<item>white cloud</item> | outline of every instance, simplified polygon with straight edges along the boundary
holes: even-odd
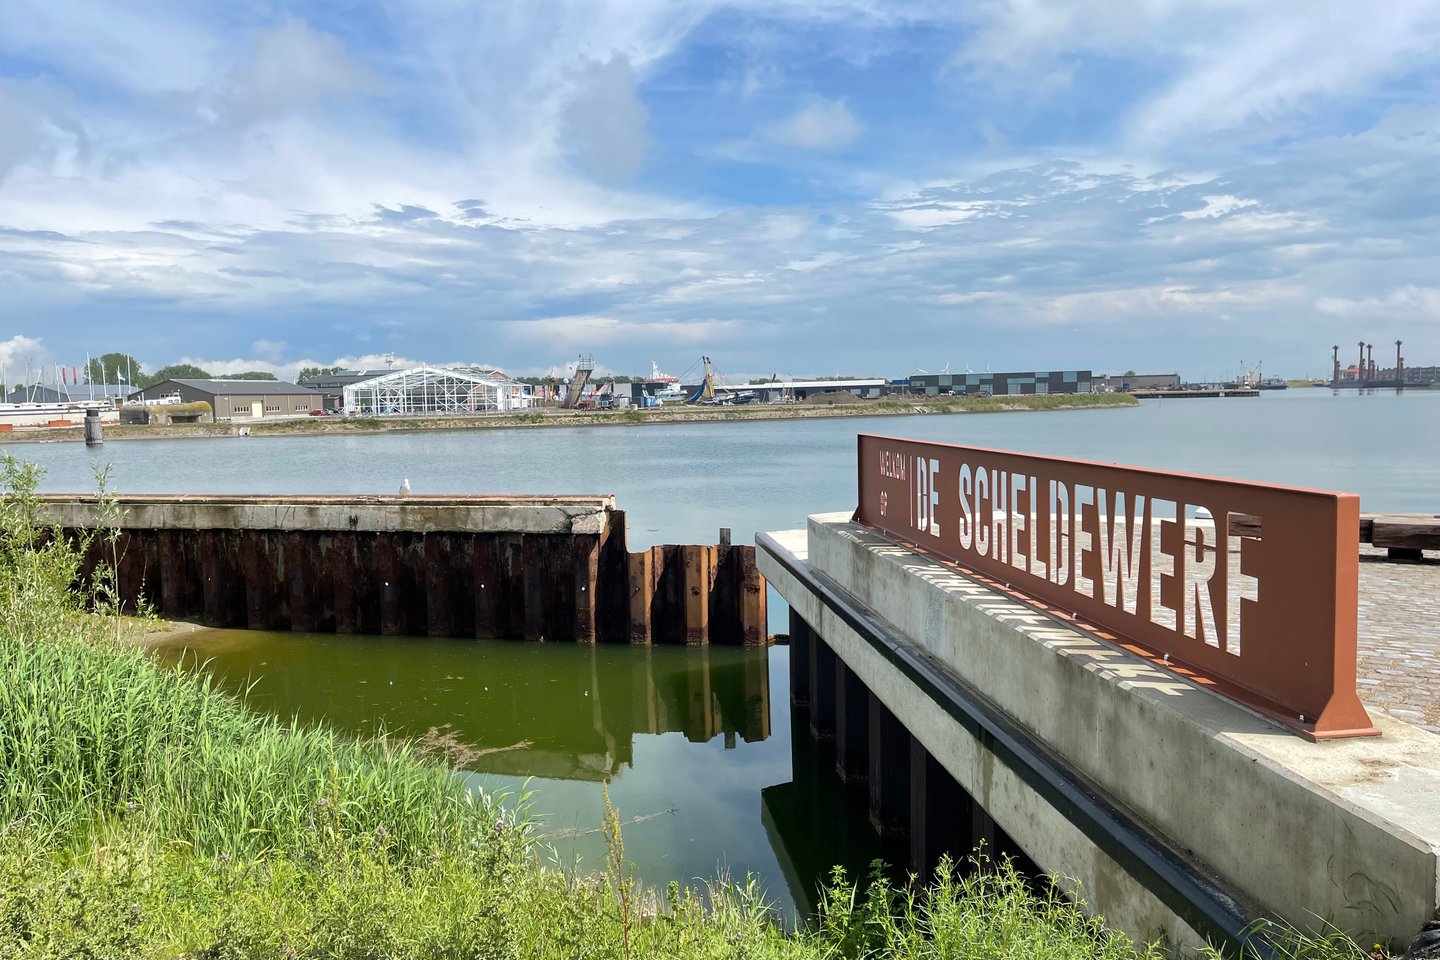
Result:
[[[283,354],[287,345],[285,341],[274,341],[262,339],[254,341],[251,345],[251,350],[253,354],[271,361],[278,361]]]
[[[587,173],[600,180],[609,182],[628,180],[639,172],[649,146],[647,130],[648,112],[637,96],[635,75],[628,57],[618,54],[605,63],[591,62],[581,71],[574,96],[565,111],[563,134],[568,150]]]
[[[761,132],[762,138],[768,141],[809,150],[835,150],[849,145],[862,131],[862,124],[851,112],[843,99],[817,98],[788,117],[764,127]]]
[[[17,334],[6,340],[0,340],[0,364],[5,368],[7,380],[0,380],[0,383],[18,382],[22,380],[27,365],[37,367],[51,361],[52,355],[40,339]]]
[[[516,321],[506,324],[511,334],[519,339],[546,342],[578,342],[599,347],[626,344],[652,344],[662,347],[704,345],[735,336],[740,329],[739,321],[711,319],[687,320],[630,321],[610,316],[580,315],[551,317],[525,321]]]
[[[1203,196],[1204,206],[1199,209],[1182,211],[1179,216],[1185,219],[1205,219],[1223,216],[1244,208],[1256,206],[1257,201],[1250,199],[1244,199],[1229,195]]]
[[[250,60],[233,72],[224,92],[222,109],[243,122],[267,121],[316,106],[331,98],[345,98],[374,90],[378,83],[369,68],[354,59],[337,37],[317,30],[299,20],[290,20],[277,27],[262,31],[256,40]]]
[[[1270,142],[1290,124],[1307,122],[1319,103],[1362,96],[1382,79],[1402,77],[1440,50],[1440,8],[1430,0],[1391,0],[1377,8],[1342,0],[1315,0],[1304,5],[1252,3],[1247,0],[1074,0],[984,0],[967,8],[976,32],[956,55],[955,64],[967,79],[980,82],[1004,102],[1071,97],[1078,82],[1076,71],[1090,57],[1133,63],[1152,77],[1146,95],[1120,119],[1130,150],[1213,149],[1222,137],[1237,143],[1249,137]]]
[[[1440,321],[1440,288],[1407,284],[1381,296],[1356,298],[1342,297],[1321,297],[1316,300],[1314,307],[1324,313],[1337,316],[1376,319],[1394,317],[1398,314],[1404,317],[1407,323]]]

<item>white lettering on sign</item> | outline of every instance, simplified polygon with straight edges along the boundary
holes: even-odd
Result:
[[[1136,612],[1144,536],[1148,518],[1146,499],[1140,495],[1133,496],[1133,516],[1126,513],[1126,494],[1122,491],[1112,491],[1109,511],[1100,523],[1100,544],[1099,551],[1105,603],[1132,613]]]
[[[918,456],[915,460],[915,494],[914,499],[915,509],[911,517],[912,523],[916,530],[934,537],[940,536],[940,461]]]
[[[1217,569],[1214,521],[1200,520],[1189,528],[1190,535],[1184,540],[1187,546],[1183,563],[1184,601],[1184,635],[1214,647],[1220,647],[1220,637],[1214,618],[1212,599],[1212,583]]]
[[[974,480],[971,468],[967,462],[960,466],[958,474],[957,488],[959,503],[958,521],[959,525],[958,537],[961,546],[965,551],[974,547],[975,525],[975,516],[973,512],[972,501],[974,494]]]
[[[1258,560],[1258,555],[1264,548],[1264,540],[1248,537],[1239,537],[1238,575],[1231,577],[1232,588],[1227,594],[1227,634],[1225,648],[1228,653],[1239,656],[1241,652],[1241,639],[1245,632],[1244,625],[1250,619],[1261,600],[1259,581],[1250,571],[1250,567]]]
[[[1012,471],[968,461],[959,461],[952,476],[940,459],[882,451],[879,474],[887,480],[904,482],[880,493],[882,515],[887,512],[891,493],[909,498],[909,530],[957,544],[959,551],[1018,572],[1022,585],[1026,574],[1228,653],[1239,655],[1245,625],[1254,619],[1262,588],[1256,574],[1264,544],[1258,537],[1240,538],[1234,589],[1221,582],[1227,566],[1221,557],[1231,544],[1210,519],[1187,519],[1194,513],[1204,518],[1208,505],[1159,499],[1137,491],[1056,480],[1031,471]]]
[[[1095,546],[1090,523],[1087,519],[1095,510],[1094,487],[1076,484],[1073,491],[1073,524],[1075,555],[1072,585],[1077,592],[1087,597],[1094,597],[1094,583],[1090,575],[1094,567],[1093,553]]]
[[[1154,546],[1150,566],[1151,598],[1150,620],[1172,631],[1177,629],[1177,611],[1164,601],[1169,591],[1167,585],[1176,579],[1177,574],[1176,557],[1167,546],[1172,535],[1179,536],[1175,526],[1183,522],[1182,506],[1169,500],[1151,500],[1152,523],[1158,523],[1152,542]]]
[[[1050,546],[1050,582],[1062,586],[1069,583],[1072,551],[1072,537],[1070,523],[1070,502],[1068,486],[1060,481],[1051,481],[1050,511],[1052,516],[1052,540]]]

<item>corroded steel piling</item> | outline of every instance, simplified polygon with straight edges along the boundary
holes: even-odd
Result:
[[[392,497],[255,497],[139,496],[120,500],[123,517],[113,547],[96,542],[86,570],[103,561],[114,565],[120,600],[128,609],[146,607],[173,619],[195,619],[208,625],[317,632],[513,638],[589,642],[762,644],[767,642],[765,588],[750,545],[663,545],[632,553],[626,549],[624,516],[610,498]],[[54,525],[74,531],[93,523],[93,501],[82,497],[46,497]]]

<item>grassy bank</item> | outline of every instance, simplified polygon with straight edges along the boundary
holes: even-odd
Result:
[[[156,439],[234,436],[243,425],[251,436],[322,436],[434,430],[518,429],[526,428],[786,420],[840,417],[1019,412],[1134,406],[1138,401],[1126,394],[1056,394],[1035,396],[886,398],[881,400],[823,399],[792,405],[755,404],[717,407],[679,406],[613,411],[571,411],[547,409],[517,413],[462,416],[408,417],[312,417],[244,423],[212,423],[159,426],[137,425],[107,425],[104,429],[105,440]],[[83,440],[83,427],[24,429],[0,435],[0,444],[31,441]]]
[[[837,875],[815,928],[789,933],[774,923],[758,890],[741,883],[643,892],[625,862],[617,812],[607,817],[608,862],[593,876],[546,868],[519,798],[498,801],[467,791],[443,761],[413,744],[349,739],[325,728],[282,723],[252,712],[195,672],[162,667],[137,645],[120,641],[105,614],[104,569],[98,598],[73,592],[79,558],[72,545],[48,539],[35,522],[36,472],[0,459],[0,958],[178,958],[699,957],[850,958],[1030,957],[1120,960],[1159,956],[1157,947],[1138,949],[1052,892],[1037,892],[1002,864],[960,880],[945,870],[923,891],[897,891],[878,881],[858,886]],[[102,617],[81,608],[98,600]],[[1340,947],[1306,955],[1341,956]]]

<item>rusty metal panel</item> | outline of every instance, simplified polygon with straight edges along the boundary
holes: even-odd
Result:
[[[369,569],[372,573],[371,593],[379,594],[379,631],[382,635],[395,636],[405,635],[409,633],[402,590],[401,575],[402,561],[400,556],[401,546],[397,541],[398,534],[383,532],[374,535],[371,544],[371,561]]]
[[[655,580],[650,610],[652,643],[685,643],[685,574],[682,547],[678,545],[659,545],[651,548]]]
[[[683,572],[683,599],[684,641],[690,645],[709,644],[709,596],[711,588],[711,555],[713,548],[700,545],[684,545],[680,549]]]
[[[200,565],[204,607],[204,623],[218,627],[245,625],[245,593],[243,573],[239,564],[238,535],[235,531],[204,530],[199,532]]]
[[[523,585],[524,636],[532,640],[571,640],[573,636],[575,572],[573,547],[568,536],[537,535],[525,534],[520,551],[521,576]]]
[[[597,573],[596,626],[597,637],[605,641],[625,642],[629,640],[630,602],[632,583],[630,575],[631,557],[627,549],[625,515],[622,511],[613,511],[607,528],[600,536],[600,547]]]
[[[654,554],[653,550],[645,550],[638,553],[630,554],[628,558],[629,618],[628,637],[631,643],[649,645],[652,641],[651,609],[656,579],[655,573]]]
[[[764,645],[769,643],[768,622],[768,587],[756,564],[755,546],[749,545],[731,548],[737,553],[738,595],[741,642],[747,645]]]
[[[328,578],[323,571],[317,540],[314,534],[297,531],[290,531],[279,534],[282,543],[286,589],[288,594],[291,630],[305,632],[315,632],[329,627],[323,608],[321,588],[322,583],[328,586]]]
[[[1359,501],[1356,495],[1263,484],[952,445],[864,435],[858,437],[859,505],[855,520],[1036,602],[1055,616],[1154,659],[1315,739],[1377,734],[1356,693]]]
[[[143,543],[143,531],[121,531],[116,536],[113,560],[115,567],[117,598],[122,609],[133,614],[137,607],[137,601],[143,597],[143,587],[145,576],[145,563]]]
[[[424,559],[422,578],[425,593],[426,633],[430,636],[461,636],[458,624],[460,617],[456,586],[459,579],[456,574],[455,556],[457,551],[456,539],[461,536],[443,532],[423,534],[421,545]]]
[[[330,571],[335,627],[337,633],[360,633],[362,620],[360,594],[363,588],[358,553],[357,534],[346,531],[339,531],[333,534],[326,560]]]
[[[599,601],[599,575],[601,544],[599,535],[578,534],[573,536],[573,639],[582,642],[595,642],[597,638],[597,609]]]
[[[499,560],[494,534],[476,534],[473,542],[471,563],[474,631],[477,638],[487,638],[499,636],[502,620],[501,603],[501,581]]]
[[[276,535],[270,531],[245,530],[239,532],[238,542],[240,565],[245,585],[245,623],[251,629],[275,630],[288,628],[288,589],[281,590],[284,575],[283,550]]]
[[[710,579],[711,586],[709,596],[709,628],[710,642],[718,644],[738,644],[742,642],[739,595],[740,585],[738,547],[722,544],[713,549],[713,562]]]
[[[524,535],[506,533],[498,536],[497,543],[500,576],[502,583],[501,602],[496,609],[500,618],[498,635],[518,638],[527,636],[526,587],[524,545]]]
[[[169,619],[188,619],[200,613],[203,608],[199,565],[196,553],[198,534],[192,531],[157,530],[159,546],[160,612]]]

